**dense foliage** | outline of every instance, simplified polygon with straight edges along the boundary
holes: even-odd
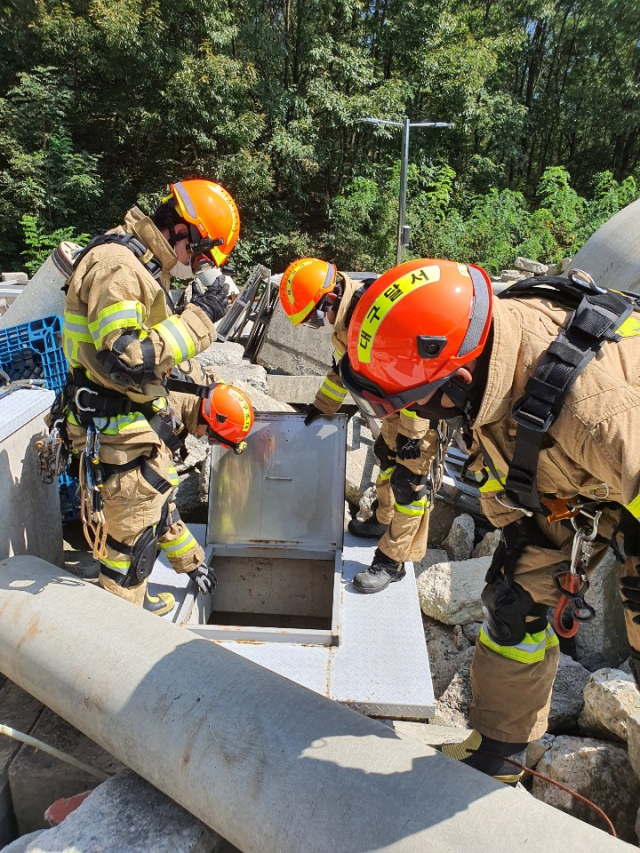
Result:
[[[0,4],[0,265],[34,264],[59,233],[70,237],[112,226],[132,202],[151,209],[171,179],[204,173],[221,181],[237,197],[243,220],[242,240],[233,256],[241,270],[259,260],[279,270],[297,254],[318,253],[347,268],[383,268],[394,263],[401,134],[396,128],[358,123],[360,117],[453,121],[454,129],[415,128],[411,134],[408,217],[413,234],[409,254],[446,256],[483,263],[493,271],[510,265],[518,254],[549,261],[573,252],[600,223],[640,194],[634,177],[640,168],[640,48],[637,3],[628,0],[302,0],[6,0]]]

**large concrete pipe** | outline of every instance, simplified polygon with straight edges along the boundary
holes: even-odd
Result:
[[[635,849],[530,797],[465,768],[415,741],[399,738],[391,729],[316,694],[183,629],[140,610],[34,557],[15,557],[0,563],[0,670],[246,853],[475,853],[584,853],[587,849],[607,853]]]

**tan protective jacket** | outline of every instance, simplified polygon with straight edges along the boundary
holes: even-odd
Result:
[[[537,482],[539,493],[566,499],[578,495],[617,502],[628,507],[635,517],[640,515],[640,313],[633,316],[637,328],[619,342],[607,342],[574,383],[558,417],[550,428],[539,457]],[[503,482],[513,454],[516,424],[509,414],[514,403],[523,394],[525,384],[540,359],[567,320],[569,312],[545,299],[501,300],[494,298],[494,339],[485,392],[473,429],[475,444],[471,451],[480,451],[479,437]],[[501,487],[489,469],[489,480],[481,489],[483,510],[492,523],[499,527],[522,518],[521,512],[505,509],[495,498],[503,498]]]
[[[193,305],[188,305],[179,317],[172,312],[167,297],[171,269],[177,261],[176,255],[150,219],[135,207],[126,214],[124,227],[110,233],[134,233],[162,265],[161,283],[155,280],[130,250],[117,244],[108,244],[94,248],[82,259],[69,281],[69,288],[65,304],[64,333],[64,351],[71,367],[83,370],[93,382],[124,394],[137,402],[155,401],[159,409],[168,405],[160,376],[208,347],[215,338],[215,329],[206,314]],[[153,343],[158,380],[140,388],[127,391],[110,380],[96,356],[99,351],[111,348],[122,332],[141,328]],[[162,442],[142,414],[135,411],[129,415],[95,419],[101,442],[100,459],[108,464],[121,465],[141,455],[150,455]],[[171,394],[170,403],[178,419],[183,420],[192,432],[195,428],[200,401],[196,396]],[[83,451],[86,440],[86,432],[69,413],[68,428],[74,451]],[[122,360],[132,365],[141,363],[140,344],[135,340],[123,353]],[[82,403],[91,403],[85,393]]]
[[[334,348],[334,366],[329,370],[323,383],[317,393],[313,404],[324,414],[333,414],[339,409],[348,393],[337,370],[336,366],[348,349],[348,327],[346,323],[346,316],[354,294],[360,284],[351,280],[344,272],[337,273],[343,282],[343,294],[338,311],[331,341]],[[423,438],[429,430],[429,421],[425,420],[406,410],[402,410],[398,420],[394,416],[393,421],[397,428],[395,434],[399,433],[409,437]],[[391,446],[395,450],[395,435]]]
[[[82,369],[92,381],[126,395],[136,402],[147,402],[165,395],[161,379],[170,369],[207,348],[215,338],[215,327],[203,311],[189,303],[180,316],[174,314],[168,302],[169,271],[177,261],[176,254],[150,219],[135,206],[126,214],[124,226],[109,233],[133,233],[153,254],[162,266],[161,283],[156,280],[128,248],[115,243],[95,247],[82,259],[70,279],[65,305],[64,330],[64,351],[71,367]],[[154,347],[157,382],[151,381],[142,388],[127,390],[112,381],[97,358],[98,352],[112,348],[117,339],[127,330],[141,330],[151,341]],[[140,343],[134,340],[124,351],[121,357],[124,362],[132,366],[143,364]]]

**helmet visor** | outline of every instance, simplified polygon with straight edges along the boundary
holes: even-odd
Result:
[[[345,354],[339,363],[339,372],[344,385],[353,396],[357,397],[364,411],[372,417],[384,418],[419,401],[432,394],[449,380],[449,376],[409,389],[393,395],[388,394],[374,382],[355,373],[352,368],[347,354]]]

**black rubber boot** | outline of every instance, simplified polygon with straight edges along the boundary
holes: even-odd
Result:
[[[355,518],[350,521],[348,525],[348,531],[354,535],[361,538],[369,538],[379,540],[388,529],[388,525],[382,523],[376,520],[375,514],[365,521],[361,521]]]
[[[166,592],[162,592],[157,595],[150,595],[147,589],[144,599],[143,609],[160,616],[164,615],[172,610],[175,604],[175,597],[170,593]]]
[[[473,730],[467,739],[460,743],[445,744],[440,748],[442,753],[511,786],[515,786],[524,774],[518,767],[502,759],[507,758],[524,765],[526,756],[527,743],[507,743],[481,735],[477,730]]]
[[[384,590],[391,583],[402,579],[406,574],[403,563],[399,563],[391,560],[378,549],[377,549],[371,566],[365,571],[356,574],[353,581],[353,587],[359,592],[367,594],[375,593]]]

